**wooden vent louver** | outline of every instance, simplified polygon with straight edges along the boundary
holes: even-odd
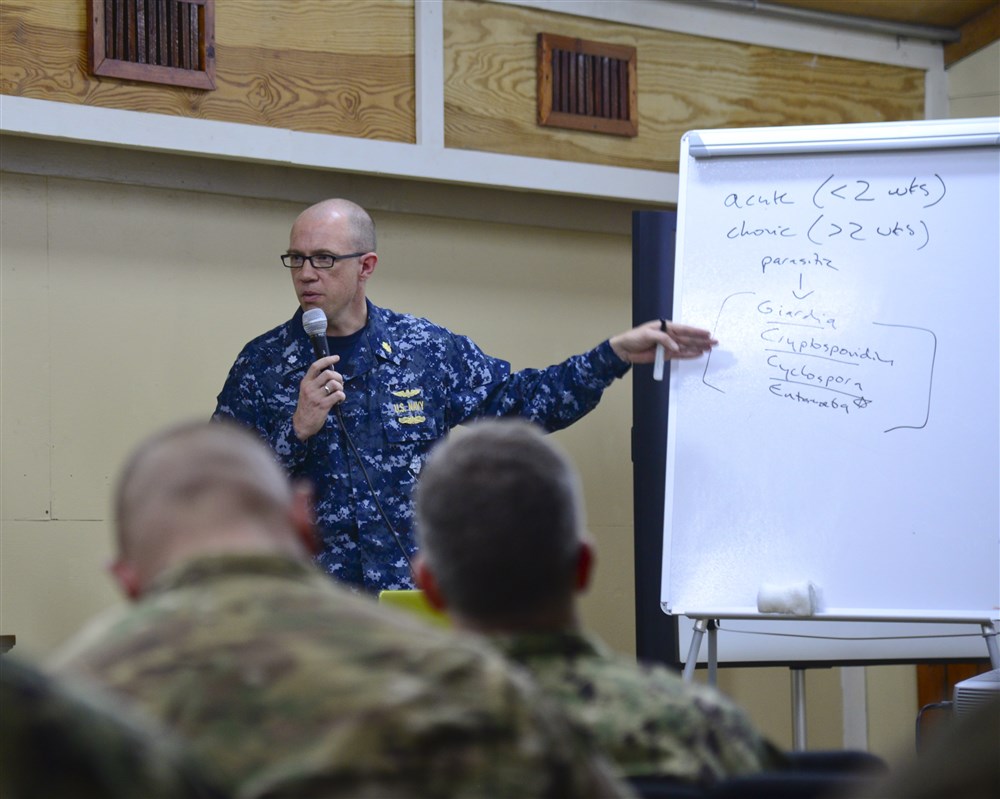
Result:
[[[635,137],[638,130],[636,64],[636,48],[602,43],[540,32],[538,36],[538,124],[543,125]]]
[[[215,89],[214,0],[90,0],[89,36],[91,72],[96,75],[206,89]]]

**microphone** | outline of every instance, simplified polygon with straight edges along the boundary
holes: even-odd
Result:
[[[314,356],[316,360],[330,355],[326,332],[328,321],[324,311],[320,308],[313,308],[304,312],[302,318],[303,327],[310,339],[314,352]],[[338,404],[334,409],[342,426],[341,408]],[[325,371],[332,371],[330,367]]]
[[[320,308],[313,308],[304,312],[302,318],[303,328],[310,338],[316,360],[330,355],[326,332],[328,321],[324,311]]]

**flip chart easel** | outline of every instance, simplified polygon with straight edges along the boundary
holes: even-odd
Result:
[[[690,648],[684,665],[683,676],[684,681],[692,681],[701,645],[707,631],[708,637],[708,683],[715,686],[717,679],[718,653],[718,618],[704,616],[696,617]],[[798,751],[804,750],[806,745],[805,668],[800,666],[791,666],[792,686],[793,748]],[[979,623],[992,668],[1000,668],[1000,648],[998,648],[998,629],[993,620],[985,618],[975,619],[956,619],[950,620],[954,623]],[[856,621],[848,618],[826,617],[833,621]],[[938,623],[941,619],[926,619],[926,623]],[[793,622],[795,617],[786,617]]]
[[[698,131],[687,134],[682,143],[673,319],[711,329],[721,344],[707,359],[671,362],[660,602],[664,612],[705,622],[684,666],[693,669],[703,635],[712,619],[749,634],[721,638],[711,663],[875,663],[982,657],[982,636],[996,666],[996,621],[1000,616],[1000,131],[1000,119]],[[758,586],[807,580],[819,587],[819,611],[807,619],[780,619],[756,611]]]

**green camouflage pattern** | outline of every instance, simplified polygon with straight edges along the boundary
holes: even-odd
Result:
[[[545,704],[534,684],[481,642],[428,626],[415,618],[379,607],[372,598],[350,594],[313,566],[275,556],[227,556],[195,559],[168,573],[128,612],[81,633],[56,660],[55,667],[94,678],[131,699],[190,742],[192,750],[244,797],[352,797],[600,797],[632,795],[605,760],[579,741],[561,715]]]
[[[709,686],[685,682],[678,674],[659,665],[642,664],[618,655],[592,635],[566,632],[500,635],[490,638],[499,650],[528,669],[547,693],[558,701],[572,720],[630,776],[657,774],[706,785],[725,777],[781,767],[784,756],[757,733],[744,712],[725,696]]]
[[[157,727],[92,686],[75,685],[53,680],[30,664],[5,654],[0,660],[0,795],[6,799],[220,799],[226,795],[208,782],[175,741]]]

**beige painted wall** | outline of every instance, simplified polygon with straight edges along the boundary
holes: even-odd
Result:
[[[3,517],[0,627],[17,635],[19,653],[43,656],[91,612],[115,600],[100,570],[108,555],[108,495],[123,456],[140,437],[175,418],[209,415],[228,368],[244,341],[288,318],[296,306],[288,275],[275,258],[286,247],[289,224],[303,204],[7,173],[2,180],[3,358]],[[595,344],[630,324],[630,243],[627,236],[454,220],[404,213],[376,212],[382,259],[369,291],[376,302],[427,316],[473,338],[489,352],[507,357],[515,367],[547,365]],[[587,603],[589,613],[616,648],[634,650],[631,552],[630,377],[612,387],[601,406],[578,426],[556,435],[581,467],[586,485],[589,521],[602,551],[598,582]]]

